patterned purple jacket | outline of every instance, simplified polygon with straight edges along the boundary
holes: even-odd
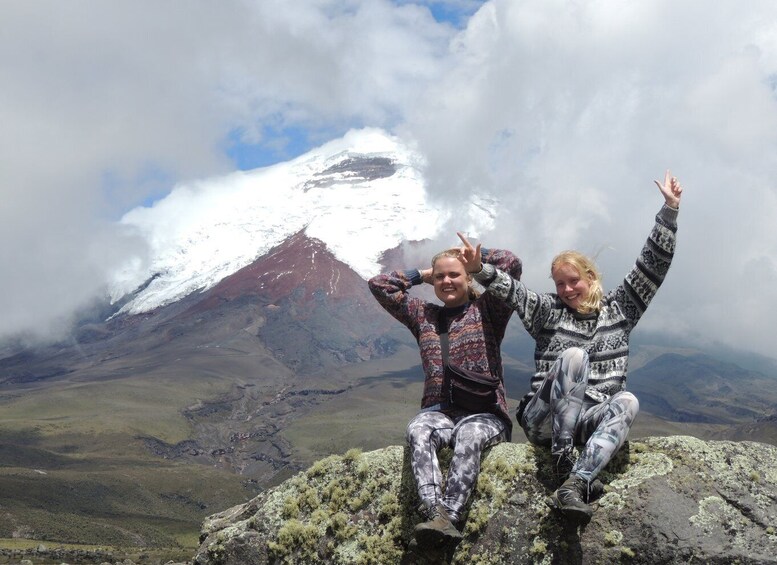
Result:
[[[408,292],[411,287],[423,283],[420,273],[415,268],[376,276],[369,280],[369,288],[382,307],[403,324],[408,327],[418,342],[425,378],[421,407],[426,408],[442,404],[441,411],[455,417],[467,413],[446,407],[443,395],[443,365],[439,333],[441,316],[449,319],[449,354],[450,362],[463,368],[484,373],[491,373],[499,376],[501,383],[497,392],[498,404],[495,414],[505,421],[509,437],[512,426],[506,403],[500,347],[512,310],[504,301],[486,293],[461,307],[449,308],[410,296]],[[519,258],[507,250],[482,250],[482,261],[510,274],[514,279],[520,279],[522,264]]]

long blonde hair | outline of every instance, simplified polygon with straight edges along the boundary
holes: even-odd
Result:
[[[458,259],[460,255],[460,249],[455,247],[444,250],[434,255],[431,261],[431,266],[433,271],[437,261],[442,258],[453,258]],[[466,273],[468,285],[468,298],[471,300],[475,300],[482,294],[476,290],[473,286],[472,274]]]
[[[577,310],[580,314],[587,314],[597,312],[601,309],[601,301],[603,297],[603,290],[601,282],[602,276],[593,260],[577,251],[572,250],[568,250],[560,253],[554,258],[551,264],[551,279],[555,269],[561,265],[568,264],[577,270],[581,277],[585,277],[589,283],[589,293],[581,303]]]

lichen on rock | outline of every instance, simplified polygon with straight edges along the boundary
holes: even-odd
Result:
[[[772,471],[777,463],[777,447],[750,442],[707,442],[688,437],[645,438],[628,444],[601,475],[607,493],[596,503],[592,522],[579,528],[570,525],[543,503],[552,490],[548,450],[526,444],[500,443],[484,453],[477,489],[470,502],[463,529],[464,538],[450,561],[455,564],[548,563],[685,563],[689,560],[712,563],[771,563],[777,553],[777,482]],[[206,519],[200,548],[194,560],[199,565],[226,565],[276,563],[388,564],[425,562],[408,550],[414,527],[421,519],[407,448],[394,446],[366,453],[356,450],[324,459],[249,502]],[[442,451],[440,459],[444,471],[450,463],[450,451]]]

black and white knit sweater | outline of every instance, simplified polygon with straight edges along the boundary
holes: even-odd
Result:
[[[474,277],[491,293],[500,298],[513,308],[536,343],[535,354],[536,373],[532,378],[530,396],[538,389],[544,377],[561,352],[571,347],[578,347],[588,352],[590,372],[586,394],[592,401],[601,402],[625,388],[628,365],[630,333],[641,317],[663,281],[671,263],[675,248],[678,210],[664,205],[656,216],[656,222],[634,266],[620,285],[605,295],[598,313],[583,315],[566,306],[556,293],[534,293],[518,280],[488,264]]]

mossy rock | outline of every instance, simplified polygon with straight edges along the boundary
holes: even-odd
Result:
[[[549,563],[756,563],[773,562],[777,547],[774,525],[777,521],[777,447],[751,442],[706,442],[687,437],[639,439],[627,446],[600,476],[606,484],[605,494],[595,503],[595,515],[589,524],[575,528],[543,504],[553,487],[549,480],[550,460],[547,450],[524,444],[503,443],[485,452],[477,489],[471,500],[463,530],[464,539],[447,561],[456,564]],[[354,449],[342,456],[330,456],[249,502],[206,519],[195,563],[199,565],[235,565],[271,563],[404,564],[427,562],[408,550],[414,527],[422,518],[416,512],[418,501],[410,469],[408,448],[394,446],[366,453]],[[446,470],[451,453],[443,451],[439,460]]]

